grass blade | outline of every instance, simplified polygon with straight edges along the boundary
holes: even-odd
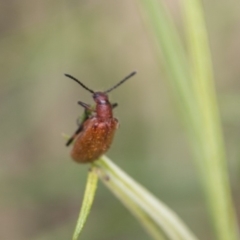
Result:
[[[141,4],[140,9],[143,14],[147,19],[147,26],[152,32],[156,41],[156,49],[161,49],[161,52],[156,50],[157,56],[163,63],[167,73],[170,86],[178,102],[182,103],[178,105],[180,110],[186,126],[188,129],[191,138],[196,139],[196,133],[198,130],[199,123],[198,116],[198,111],[196,108],[196,104],[194,95],[190,82],[190,75],[188,69],[188,62],[182,45],[178,34],[176,30],[172,20],[167,11],[164,5],[158,0],[141,0],[140,2]]]
[[[191,141],[201,175],[202,182],[205,189],[207,198],[213,218],[214,223],[219,239],[238,239],[236,227],[237,225],[232,202],[228,177],[222,132],[220,124],[212,71],[211,61],[207,38],[206,30],[204,24],[202,10],[198,0],[183,0],[185,21],[188,31],[188,41],[191,51],[191,66],[188,65],[184,51],[175,28],[161,1],[153,0],[142,0],[141,2],[147,15],[151,27],[158,43],[161,48],[171,87],[175,94],[180,106],[188,130],[191,138]]]
[[[183,10],[183,16],[185,16],[185,24],[187,31],[187,38],[190,51],[190,59],[192,74],[193,89],[198,103],[202,127],[199,133],[203,152],[201,157],[202,165],[201,173],[208,199],[209,207],[217,235],[219,240],[235,240],[239,239],[236,226],[237,226],[234,210],[232,203],[230,187],[227,170],[227,166],[225,154],[225,150],[222,133],[216,97],[210,52],[208,44],[207,30],[205,26],[202,7],[199,0],[182,0]]]
[[[84,195],[83,201],[80,212],[77,222],[74,232],[72,240],[77,240],[79,237],[87,218],[91,209],[97,187],[98,177],[98,175],[97,175],[94,167],[92,167],[89,172],[88,175],[86,187]]]
[[[97,168],[96,170],[100,177],[104,183],[135,216],[145,228],[152,237],[159,240],[165,239],[172,240],[198,240],[190,231],[173,211],[169,209],[166,205],[162,203],[154,196],[147,190],[135,181],[118,167],[107,158],[102,156],[101,160],[94,162],[94,164]]]

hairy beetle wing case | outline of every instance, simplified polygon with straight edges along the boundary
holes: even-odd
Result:
[[[109,149],[114,137],[115,132],[118,127],[118,121],[116,118],[112,118],[106,121],[100,121],[95,117],[86,120],[84,124],[83,129],[77,137],[75,143],[71,152],[71,157],[77,162],[85,163],[86,162],[91,162],[95,160],[105,153]]]

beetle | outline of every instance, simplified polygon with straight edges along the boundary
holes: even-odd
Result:
[[[90,163],[96,160],[104,154],[110,147],[112,143],[116,129],[118,128],[118,121],[113,115],[113,108],[117,107],[118,103],[111,104],[108,97],[108,93],[115,89],[127,80],[136,74],[136,70],[128,75],[114,86],[107,90],[102,92],[98,91],[96,92],[85,86],[84,84],[74,77],[66,73],[65,76],[73,80],[83,87],[86,90],[92,94],[93,99],[96,104],[95,108],[91,107],[90,105],[80,101],[77,103],[84,108],[84,114],[82,120],[77,129],[70,139],[67,141],[66,146],[69,146],[73,141],[73,147],[71,151],[71,156],[76,162],[81,163]]]

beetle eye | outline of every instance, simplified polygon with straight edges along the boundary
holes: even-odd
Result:
[[[94,100],[95,99],[98,97],[97,93],[94,93],[93,96]]]

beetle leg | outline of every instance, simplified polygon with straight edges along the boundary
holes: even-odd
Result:
[[[77,119],[78,128],[69,140],[67,141],[66,146],[69,146],[74,140],[77,135],[82,131],[84,122],[89,118],[90,114],[89,115],[89,110],[85,109],[83,116],[80,123],[79,119]]]
[[[68,138],[70,139],[66,142],[66,146],[69,146],[74,140],[77,135],[82,131],[83,127],[83,121],[79,126],[78,128],[72,136],[71,138]]]
[[[92,110],[90,112],[89,108],[90,110],[90,105],[80,102],[79,103],[80,105],[84,107],[84,113],[82,119],[81,117],[81,121],[80,122],[78,117],[77,122],[78,128],[69,140],[67,141],[66,146],[69,146],[74,140],[77,135],[82,131],[84,122],[88,119],[91,114]]]
[[[114,103],[113,105],[112,103],[112,107],[113,109],[117,107],[118,105],[118,103]]]
[[[80,101],[78,101],[78,104],[82,106],[84,109],[92,112],[93,110],[91,107],[91,105],[85,103]]]
[[[92,106],[83,102],[79,101],[78,104],[84,108],[84,116],[80,118],[81,117],[77,118],[77,124],[79,127],[82,123],[84,121],[89,117],[94,110],[93,110]]]

